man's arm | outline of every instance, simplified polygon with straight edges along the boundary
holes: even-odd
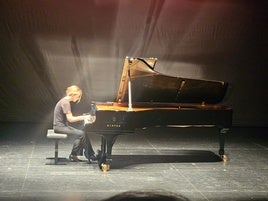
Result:
[[[88,117],[84,116],[73,116],[72,113],[68,113],[67,112],[66,117],[68,121],[68,122],[72,123],[80,121],[83,121]]]

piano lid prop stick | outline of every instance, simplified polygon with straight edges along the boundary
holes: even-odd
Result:
[[[132,104],[131,90],[131,82],[129,78],[128,85],[128,90],[129,94],[128,92],[129,100],[128,107],[128,111],[133,111]]]
[[[133,111],[132,104],[131,88],[130,71],[130,68],[128,71],[128,111]]]

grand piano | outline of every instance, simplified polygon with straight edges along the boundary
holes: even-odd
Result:
[[[217,127],[219,130],[219,155],[222,160],[227,160],[224,150],[225,136],[232,124],[232,108],[227,106],[218,105],[223,99],[227,91],[228,83],[219,81],[192,79],[170,76],[162,74],[154,70],[157,60],[156,58],[135,58],[125,57],[117,98],[114,102],[94,102],[91,109],[96,116],[96,121],[92,124],[87,124],[85,128],[87,136],[93,133],[101,135],[101,148],[98,154],[98,166],[104,171],[110,169],[112,162],[112,148],[118,135],[134,134],[137,129],[152,127],[191,127],[195,126],[206,127]]]

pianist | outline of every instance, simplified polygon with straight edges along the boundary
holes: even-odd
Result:
[[[90,115],[73,116],[70,102],[79,103],[81,99],[82,95],[82,91],[77,85],[73,85],[68,87],[66,91],[66,96],[60,99],[56,105],[54,111],[53,129],[57,133],[64,133],[68,135],[72,135],[76,137],[75,138],[72,150],[69,156],[69,159],[75,162],[79,162],[81,161],[78,156],[82,156],[84,151],[85,157],[90,161],[95,161],[96,159],[95,153],[92,147],[90,140],[85,135],[84,128],[79,129],[72,126],[69,124],[78,122],[82,123],[84,121],[92,123],[95,121],[94,117]]]

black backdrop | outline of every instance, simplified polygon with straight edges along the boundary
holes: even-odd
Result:
[[[64,95],[67,86],[73,84],[80,85],[84,92],[83,100],[78,110],[86,112],[90,100],[105,101],[115,101],[125,56],[142,57],[155,57],[159,59],[155,69],[163,74],[200,79],[222,80],[230,83],[230,87],[223,104],[232,106],[234,110],[233,125],[254,126],[267,126],[267,66],[267,5],[266,1],[232,0],[96,0],[73,0],[69,1],[61,0],[1,0],[0,15],[0,65],[1,69],[0,90],[0,122],[51,122],[53,108],[58,99]]]

